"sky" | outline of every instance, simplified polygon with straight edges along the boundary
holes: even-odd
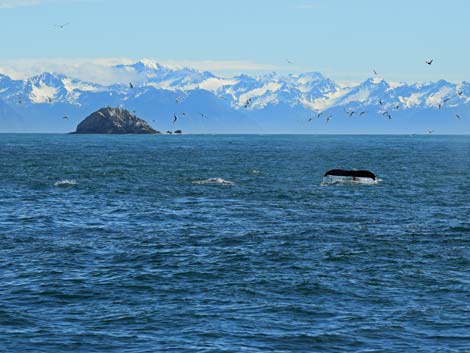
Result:
[[[388,81],[434,81],[440,79],[455,81],[470,80],[470,47],[467,42],[470,37],[470,1],[466,0],[386,0],[196,0],[131,0],[0,0],[0,28],[2,48],[0,52],[0,71],[15,76],[33,74],[43,70],[68,71],[72,66],[77,74],[94,65],[108,65],[119,62],[130,62],[145,58],[156,60],[164,64],[189,66],[227,76],[243,73],[259,74],[275,71],[282,73],[316,71],[338,81],[361,81],[372,75],[374,69]],[[426,65],[425,60],[434,59],[433,66]],[[69,23],[63,29],[54,25]]]

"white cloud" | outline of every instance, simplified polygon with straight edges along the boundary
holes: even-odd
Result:
[[[11,8],[27,6],[32,6],[37,5],[41,2],[38,0],[0,0],[0,9],[5,8]]]
[[[319,8],[319,4],[315,2],[305,2],[305,3],[298,5],[297,8],[302,9],[315,9]]]
[[[53,3],[57,4],[64,3],[81,2],[86,1],[91,1],[89,0],[0,0],[0,9],[22,7],[35,6],[47,3]]]
[[[174,68],[191,67],[200,70],[215,71],[213,72],[236,71],[242,72],[251,71],[271,71],[280,69],[280,67],[273,65],[265,64],[261,64],[248,61],[224,60],[206,60],[204,61],[158,61],[163,65]]]

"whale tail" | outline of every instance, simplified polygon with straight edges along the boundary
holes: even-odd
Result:
[[[334,170],[330,170],[325,173],[324,177],[331,176],[349,177],[356,178],[369,178],[373,180],[377,178],[375,174],[367,170],[350,170],[336,169],[332,169]]]

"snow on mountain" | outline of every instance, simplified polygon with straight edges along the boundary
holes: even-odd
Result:
[[[70,124],[80,117],[103,106],[120,106],[146,114],[156,120],[178,113],[201,117],[210,114],[214,124],[223,120],[223,116],[230,116],[234,119],[244,119],[251,116],[261,120],[268,127],[270,119],[275,120],[280,132],[288,114],[299,121],[304,121],[309,112],[331,111],[331,113],[358,110],[372,112],[380,115],[386,111],[394,111],[394,118],[399,112],[432,111],[445,115],[445,109],[468,112],[470,103],[470,83],[464,82],[457,84],[443,80],[425,83],[403,83],[389,82],[376,77],[348,86],[338,84],[317,72],[283,75],[272,73],[260,76],[240,75],[229,78],[219,77],[209,72],[186,68],[175,68],[164,66],[151,60],[143,60],[134,63],[112,66],[121,82],[106,86],[53,73],[45,73],[22,80],[14,80],[0,73],[0,97],[2,101],[4,114],[27,116],[38,121],[44,117],[70,115]],[[204,118],[197,125],[201,130],[205,123]],[[134,88],[129,87],[129,82],[133,83]],[[333,122],[327,126],[335,126]]]
[[[215,77],[212,73],[206,71],[202,72],[189,68],[174,69],[160,65],[161,64],[144,59],[133,64],[127,65],[122,64],[112,67],[117,71],[125,72],[131,75],[135,81],[142,85],[152,86],[156,88],[166,89],[170,90],[175,89],[189,90],[198,88],[201,83]]]

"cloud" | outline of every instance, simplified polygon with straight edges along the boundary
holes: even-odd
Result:
[[[118,70],[112,67],[119,64],[129,65],[139,61],[138,59],[126,58],[121,58],[56,58],[0,60],[0,72],[16,79],[22,79],[36,75],[45,72],[52,72],[62,74],[85,81],[95,82],[106,85],[131,81],[145,80],[144,76],[140,76],[136,72],[124,70]],[[149,59],[142,59],[145,63],[152,64],[158,63],[169,68],[176,69],[187,67],[203,71],[210,71],[222,75],[229,75],[248,72],[274,71],[282,68],[267,64],[261,64],[248,61],[225,60],[181,61],[157,61]]]
[[[302,9],[315,9],[319,8],[319,4],[315,2],[305,2],[305,3],[298,5],[297,8]]]
[[[162,61],[161,64],[167,66],[176,68],[187,67],[191,67],[195,68],[199,70],[218,71],[271,71],[280,69],[280,67],[274,65],[266,64],[261,64],[248,61],[213,60],[207,60],[203,61]]]
[[[11,8],[29,6],[34,6],[40,4],[40,0],[0,0],[0,9],[5,8]]]
[[[77,2],[92,1],[90,0],[0,0],[0,9],[5,9],[21,7],[26,7],[35,6],[48,3],[58,4],[62,3],[72,3]]]

